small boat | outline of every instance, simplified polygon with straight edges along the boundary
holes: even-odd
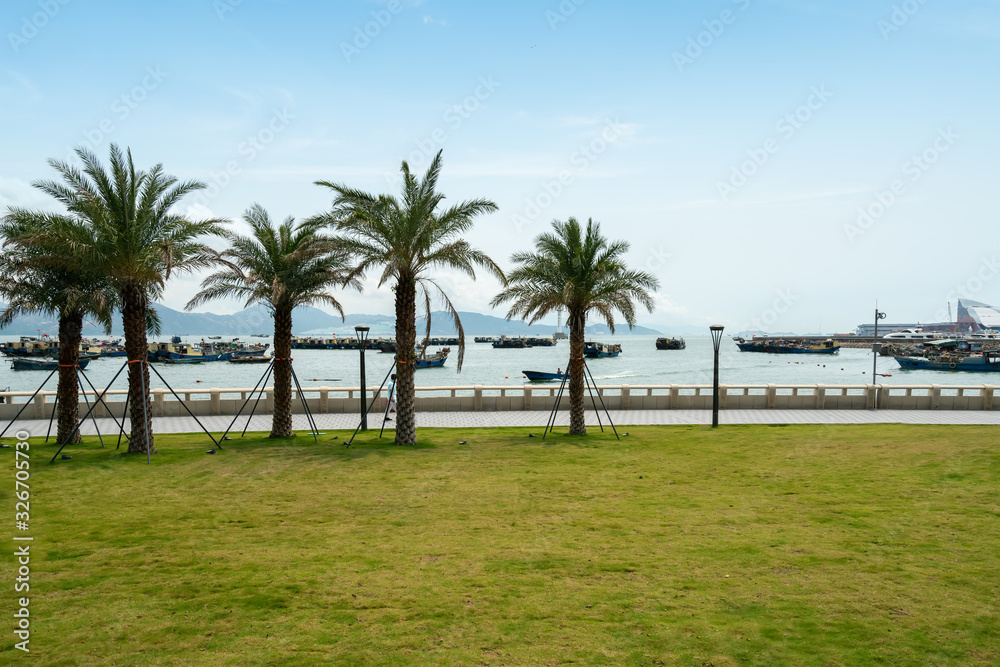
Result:
[[[585,342],[584,352],[584,356],[590,358],[596,358],[617,357],[621,352],[621,344],[614,344],[594,342]]]
[[[530,381],[552,381],[561,380],[565,377],[565,373],[557,373],[537,371],[522,370],[522,374]]]
[[[220,340],[221,338],[221,336],[208,336],[207,338],[211,340]]]
[[[59,368],[59,360],[45,360],[20,357],[15,357],[11,359],[11,370],[55,370]],[[78,361],[77,368],[84,369],[89,363],[91,358],[83,358]]]
[[[157,360],[169,364],[198,364],[203,363],[204,360],[199,358],[180,358],[166,357],[162,357]]]
[[[227,360],[229,363],[244,364],[249,364],[270,363],[272,359],[270,357],[259,355],[238,355],[232,357]]]
[[[414,368],[418,369],[420,368],[443,367],[450,352],[450,348],[446,347],[431,355],[426,355],[425,351],[420,354],[414,361]]]
[[[686,344],[683,338],[673,338],[661,337],[656,340],[656,350],[682,350],[686,348]]]

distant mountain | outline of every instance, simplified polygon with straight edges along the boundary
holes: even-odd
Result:
[[[555,323],[537,323],[532,325],[520,320],[507,320],[503,318],[471,312],[458,312],[464,329],[468,335],[532,335],[549,337],[558,328]],[[458,333],[451,318],[444,310],[431,313],[432,335],[450,335]],[[624,323],[616,326],[616,335],[660,335],[659,331],[638,326],[631,330]],[[611,333],[605,324],[593,323],[587,325],[586,332],[592,335],[606,335]],[[425,330],[426,322],[422,316],[417,321],[418,334]],[[563,329],[568,333],[568,327]]]
[[[160,319],[162,335],[244,335],[273,332],[273,319],[265,307],[253,307],[231,315],[222,315],[210,313],[188,313],[175,310],[161,304],[153,303]],[[338,332],[351,328],[342,323],[340,318],[311,307],[304,307],[293,310],[293,330],[297,333],[312,329],[334,327]],[[58,319],[51,316],[23,316],[16,319],[13,324],[0,330],[4,334],[32,335],[39,332],[53,334],[58,333]],[[89,321],[85,321],[83,332],[85,336],[103,335],[104,331],[101,327]],[[115,315],[112,334],[119,336],[123,334],[120,315]]]
[[[188,313],[172,309],[161,304],[153,304],[160,318],[162,335],[230,335],[234,336],[273,332],[273,319],[265,307],[255,306],[231,315],[221,315],[210,313]],[[349,314],[343,319],[312,307],[300,307],[293,310],[293,332],[297,334],[331,335],[354,335],[354,326],[359,325],[370,326],[370,336],[394,336],[395,318],[391,315]],[[471,312],[459,312],[463,327],[468,335],[525,335],[550,336],[557,328],[553,322],[531,325],[519,320],[508,321],[503,318]],[[0,330],[2,334],[30,335],[39,332],[53,334],[58,333],[58,320],[50,316],[22,316],[11,325]],[[450,316],[443,310],[431,313],[432,336],[455,335],[457,331]],[[638,326],[631,330],[624,324],[615,328],[618,335],[662,335],[656,330]],[[606,325],[595,323],[587,325],[587,333],[593,335],[606,335],[610,333]],[[85,321],[84,336],[100,335],[104,333],[100,326]],[[121,318],[116,316],[112,334],[122,336]],[[422,335],[426,325],[424,317],[419,317],[416,324],[418,336]]]

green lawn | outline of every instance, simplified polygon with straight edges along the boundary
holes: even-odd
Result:
[[[673,665],[995,665],[1000,663],[1000,431],[995,427],[867,425],[863,426],[628,427],[620,444],[612,435],[526,437],[542,429],[420,429],[422,446],[404,449],[362,434],[351,449],[302,435],[293,440],[235,439],[213,457],[205,435],[159,436],[153,464],[92,443],[72,448],[73,459],[48,465],[54,447],[32,444],[31,472],[32,662],[55,665],[399,665],[660,664]],[[7,480],[0,485],[0,496],[13,515],[13,449],[1,449]],[[5,558],[3,572],[4,612],[9,620],[15,604],[13,559]],[[0,664],[24,658],[8,629],[3,638]]]

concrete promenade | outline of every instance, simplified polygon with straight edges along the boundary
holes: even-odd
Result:
[[[975,424],[1000,425],[1000,411],[944,410],[775,410],[721,410],[719,414],[720,425],[735,424],[858,424],[884,423],[913,424]],[[467,428],[472,427],[544,427],[549,416],[549,411],[530,411],[438,412],[417,412],[417,427]],[[645,425],[710,425],[712,412],[705,410],[675,410],[613,410],[609,413],[616,426]],[[154,431],[161,433],[185,433],[202,431],[193,418],[186,417],[154,417]],[[358,414],[326,414],[314,415],[322,431],[353,431],[358,425]],[[20,419],[5,432],[5,438],[11,438],[22,428],[34,436],[44,436],[49,426],[49,420]],[[233,420],[232,416],[199,416],[203,425],[214,433],[223,433]],[[271,422],[271,415],[254,415],[249,426],[249,431],[269,431]],[[103,434],[118,433],[118,428],[112,418],[99,418],[98,423]],[[305,415],[294,414],[293,425],[296,431],[308,431]],[[369,428],[378,429],[382,424],[382,413],[369,415]],[[89,419],[80,431],[85,435],[96,434],[94,423]],[[247,417],[240,417],[233,428],[238,436],[247,424]],[[599,427],[593,410],[588,410],[586,417],[588,427]],[[568,413],[562,410],[557,416],[557,426],[568,426]],[[387,421],[386,430],[393,429],[393,421]],[[607,420],[603,412],[600,418],[607,428]]]

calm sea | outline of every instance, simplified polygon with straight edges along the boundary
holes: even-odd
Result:
[[[723,338],[720,354],[720,383],[725,384],[866,384],[872,381],[872,355],[869,349],[841,349],[837,355],[781,355],[740,351],[729,336]],[[587,360],[591,372],[599,385],[628,385],[712,384],[713,349],[710,336],[686,337],[687,349],[675,351],[656,351],[654,336],[593,336],[592,340],[620,343],[624,352],[617,358]],[[444,367],[417,370],[417,386],[514,386],[524,384],[523,370],[554,371],[566,368],[569,354],[568,341],[561,341],[554,347],[518,349],[495,349],[489,344],[468,343],[462,373],[457,372],[457,347],[452,346],[452,354]],[[175,390],[213,388],[253,388],[268,366],[264,365],[242,365],[216,362],[193,365],[155,365],[158,370]],[[360,352],[356,350],[293,350],[293,366],[303,386],[358,387],[360,374]],[[965,385],[991,383],[993,376],[986,374],[902,370],[891,357],[879,357],[877,368],[879,383]],[[0,390],[33,391],[46,379],[47,371],[12,371],[6,358],[0,361]],[[124,364],[122,358],[102,358],[91,362],[85,374],[98,389],[103,389]],[[392,355],[369,350],[365,352],[367,386],[379,386],[392,366]],[[126,389],[125,373],[120,374],[112,389]],[[164,387],[163,383],[153,374],[152,387]],[[54,375],[45,388],[54,390],[57,382]],[[184,342],[198,342],[201,336],[183,337]],[[242,339],[254,342],[270,342],[269,338]]]

